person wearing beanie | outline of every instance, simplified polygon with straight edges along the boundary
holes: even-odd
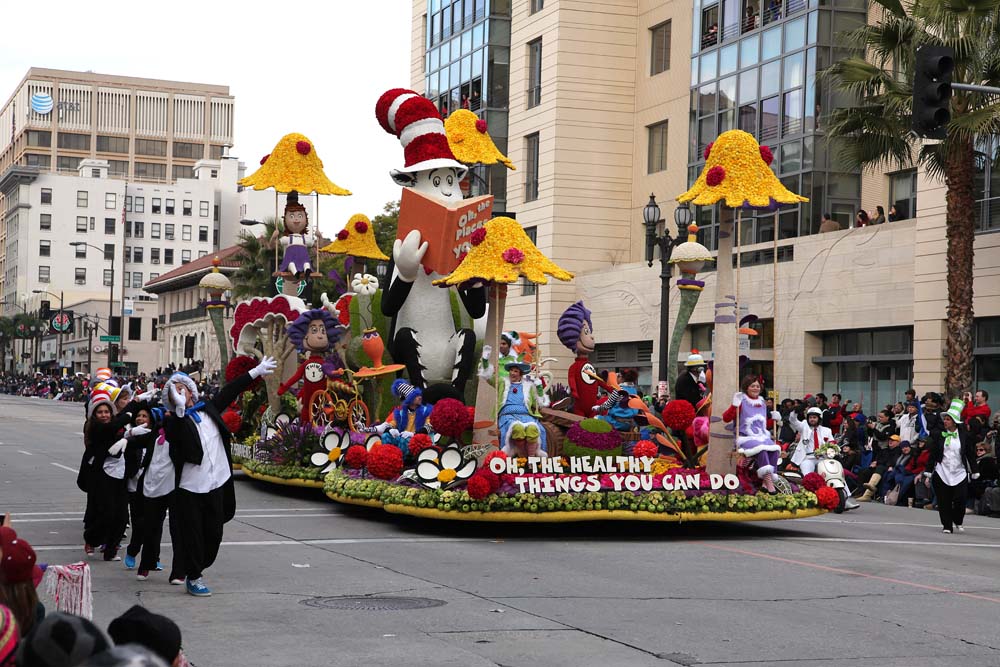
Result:
[[[868,467],[862,470],[858,476],[859,481],[861,485],[858,489],[865,489],[858,502],[867,502],[873,500],[878,493],[880,483],[886,473],[899,456],[899,436],[893,435],[888,438],[888,446],[883,448],[874,450],[874,455]],[[857,417],[854,422],[858,423]],[[859,415],[863,420],[863,415]]]
[[[175,622],[165,616],[153,613],[141,605],[135,605],[120,616],[112,621],[108,627],[108,633],[117,645],[136,644],[147,648],[169,665],[176,666],[183,659],[181,631]]]
[[[961,425],[964,402],[960,399],[953,399],[947,411],[941,413],[939,418],[943,429],[932,431],[928,445],[930,452],[927,469],[923,474],[930,477],[937,503],[943,533],[964,532],[963,526],[970,479],[975,480],[979,478],[977,458],[973,442]]]
[[[30,632],[24,633],[17,652],[16,665],[20,667],[76,667],[83,664],[90,658],[111,648],[111,643],[96,625],[85,618],[61,612],[57,612],[48,616],[34,627]]]
[[[169,663],[164,661],[152,651],[139,644],[127,644],[112,647],[80,663],[78,667],[169,667]]]
[[[394,437],[402,436],[406,439],[419,432],[425,432],[427,420],[431,413],[433,406],[423,404],[423,391],[403,379],[396,379],[392,385],[392,391],[402,402],[392,410],[384,422],[374,426],[361,428],[365,432],[383,434],[387,431]]]
[[[903,413],[898,416],[897,420],[898,433],[901,439],[913,443],[915,443],[919,435],[920,428],[918,410],[918,405],[916,401],[908,401],[905,405]]]
[[[909,493],[914,481],[914,477],[907,469],[914,456],[914,452],[909,441],[893,441],[898,443],[898,447],[894,447],[895,460],[891,464],[879,485],[879,495],[885,499],[888,492],[894,488],[898,487],[899,491],[895,505],[906,505],[906,497]],[[897,439],[898,436],[891,436]]]
[[[2,525],[0,529],[0,593],[0,604],[5,605],[13,612],[22,636],[32,629],[35,623],[45,616],[45,609],[38,599],[36,588],[42,577],[42,572],[38,565],[35,551],[27,541],[19,537],[13,529]]]
[[[4,605],[0,604],[0,667],[13,667],[17,648],[20,636],[18,625],[14,614],[10,608]]]
[[[232,473],[231,435],[220,414],[248,388],[254,379],[273,373],[277,365],[273,358],[265,356],[255,368],[227,383],[211,401],[200,401],[197,387],[192,379],[184,373],[174,373],[163,388],[161,401],[164,407],[163,431],[170,448],[170,456],[175,468],[176,495],[172,509],[177,511],[180,543],[184,559],[187,593],[199,597],[211,596],[211,591],[202,580],[203,571],[214,563],[222,541],[224,524],[235,515],[236,504]]]
[[[127,443],[123,457],[128,500],[127,505],[132,531],[130,540],[125,550],[124,563],[126,569],[135,569],[136,559],[142,548],[144,533],[144,505],[142,491],[142,480],[145,470],[144,461],[147,451],[155,444],[156,434],[152,418],[152,411],[148,403],[143,402],[138,404],[131,427],[127,429],[124,435]]]

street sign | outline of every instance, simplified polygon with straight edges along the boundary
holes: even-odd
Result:
[[[114,368],[120,368],[125,367],[127,366],[127,362],[113,362],[109,365]]]
[[[113,335],[103,335],[99,337],[100,342],[104,342],[117,343],[121,342],[121,337],[116,335],[112,336]]]
[[[122,316],[129,316],[133,315],[134,309],[134,299],[126,297],[124,300],[123,305]]]

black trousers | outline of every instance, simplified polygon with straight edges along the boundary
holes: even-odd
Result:
[[[94,474],[88,499],[88,510],[91,515],[85,526],[84,537],[86,543],[95,546],[104,545],[105,558],[113,557],[118,548],[120,540],[124,533],[127,521],[128,503],[125,481],[110,477],[101,469]]]
[[[162,540],[163,524],[170,508],[169,531],[172,548],[172,565],[169,579],[184,578],[185,567],[182,556],[182,550],[177,529],[179,522],[176,517],[176,512],[171,509],[174,502],[175,492],[160,497],[143,499],[143,534],[141,544],[141,557],[138,570],[154,571],[160,559],[160,545]]]
[[[224,486],[203,494],[195,493],[179,488],[173,493],[176,497],[171,513],[176,509],[177,529],[184,565],[184,575],[191,580],[200,578],[204,570],[211,566],[216,559],[223,536],[224,516]]]
[[[128,507],[131,526],[132,530],[129,543],[126,549],[127,554],[134,557],[139,555],[142,548],[144,531],[143,525],[144,521],[144,506],[145,500],[140,491],[128,492]]]
[[[932,484],[936,497],[940,520],[944,529],[954,530],[954,526],[962,526],[966,510],[966,504],[968,493],[968,476],[957,485],[951,486],[944,483],[936,472],[932,475]]]

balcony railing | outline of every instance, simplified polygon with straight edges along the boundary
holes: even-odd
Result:
[[[172,324],[208,316],[206,310],[202,305],[197,307],[169,314],[170,323]]]

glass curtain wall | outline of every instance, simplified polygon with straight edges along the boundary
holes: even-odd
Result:
[[[810,198],[810,203],[782,207],[777,220],[779,240],[817,233],[822,213],[827,210],[852,211],[860,205],[860,175],[838,165],[835,146],[828,147],[822,129],[822,117],[830,109],[850,102],[827,89],[817,74],[838,60],[854,55],[855,51],[837,46],[836,35],[866,23],[865,4],[860,0],[845,0],[832,7],[824,0],[743,0],[742,4],[725,0],[695,0],[689,117],[688,182],[693,185],[703,166],[705,148],[722,132],[737,128],[753,134],[761,144],[770,146],[775,158],[771,166],[787,188]],[[774,213],[743,212],[740,244],[773,242],[775,232]],[[699,241],[713,251],[717,246],[719,220],[731,217],[734,212],[714,207],[698,209]]]
[[[430,0],[428,4],[425,68],[426,83],[425,96],[435,102],[443,118],[458,109],[468,109],[487,121],[490,134],[500,151],[506,154],[508,149],[508,120],[510,41],[510,0]],[[495,197],[494,211],[506,210],[506,168],[502,165],[472,169],[468,178],[470,195],[492,193]]]
[[[977,203],[975,211],[977,231],[983,232],[1000,230],[1000,140],[995,137],[983,142],[976,147],[975,166],[975,191],[977,195]]]

